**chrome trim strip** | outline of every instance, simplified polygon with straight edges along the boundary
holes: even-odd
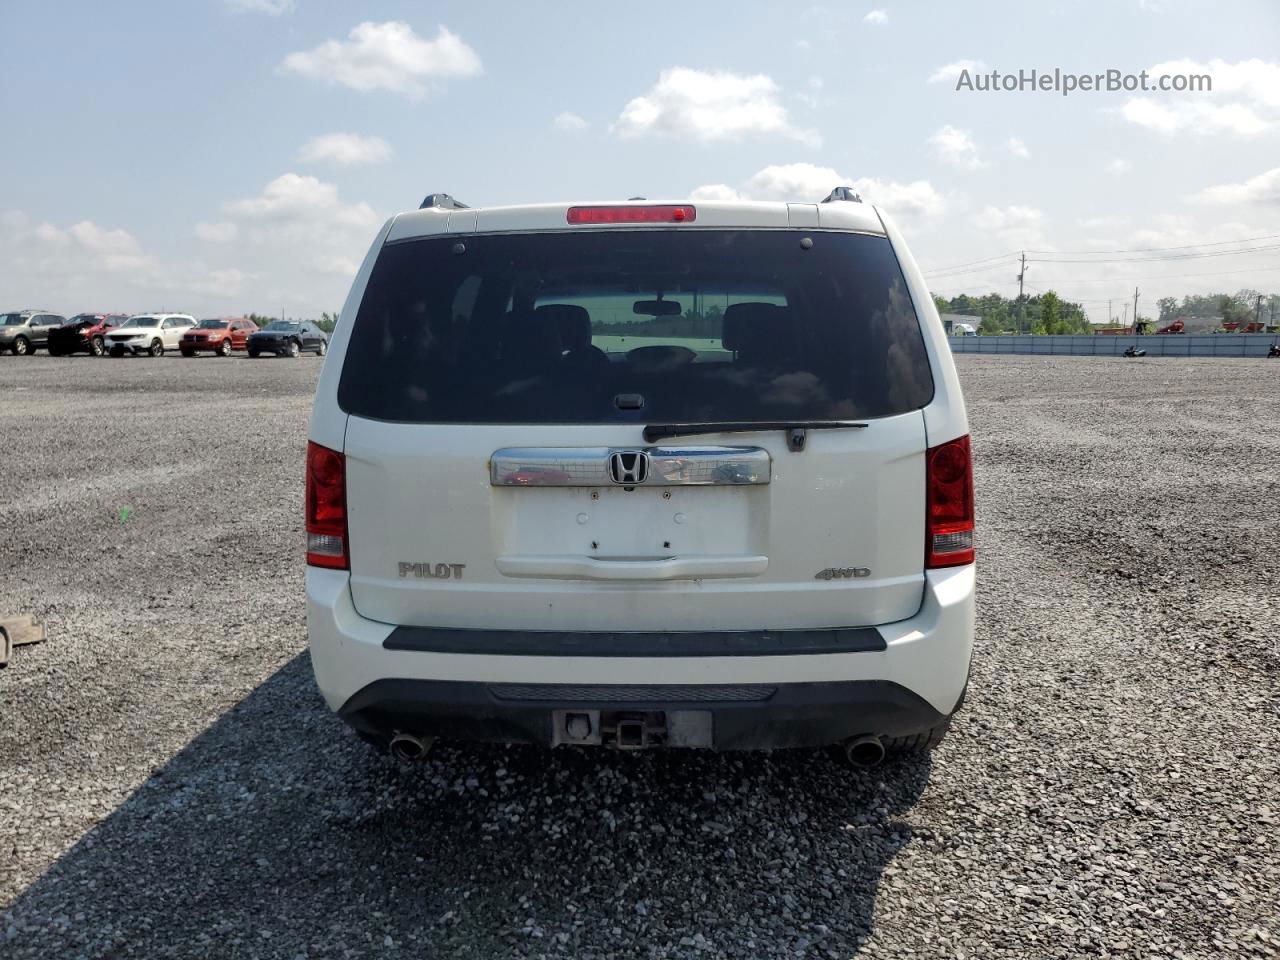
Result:
[[[610,473],[610,457],[616,453],[644,453],[649,457],[645,480],[633,486],[732,486],[769,484],[771,475],[771,456],[761,447],[695,447],[573,447],[505,448],[495,451],[490,460],[491,486],[593,487],[617,485]]]

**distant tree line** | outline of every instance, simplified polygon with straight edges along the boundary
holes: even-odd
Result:
[[[1280,293],[1264,294],[1260,291],[1246,288],[1231,294],[1187,295],[1180,302],[1174,297],[1161,298],[1157,301],[1160,324],[1167,324],[1180,317],[1199,319],[1217,319],[1224,323],[1247,323],[1256,319],[1258,310],[1258,298],[1261,297],[1261,321],[1268,324],[1275,323],[1280,316]]]
[[[1088,334],[1094,329],[1079,303],[1062,300],[1053,290],[1034,296],[1007,298],[995,293],[979,296],[963,294],[949,299],[934,295],[934,302],[939,312],[970,315],[980,317],[979,334],[988,335],[1007,333],[1055,334]],[[1215,319],[1222,323],[1245,323],[1255,320],[1258,310],[1258,299],[1261,295],[1261,320],[1272,325],[1280,320],[1280,294],[1264,294],[1254,289],[1243,289],[1234,294],[1187,295],[1180,301],[1173,297],[1160,298],[1156,303],[1159,310],[1157,325],[1167,325],[1180,317],[1192,319]],[[1150,323],[1152,318],[1140,315],[1137,321]]]
[[[1079,304],[1062,300],[1053,290],[1041,294],[1020,298],[1007,298],[994,293],[976,297],[964,294],[948,299],[934,295],[934,302],[939,312],[970,315],[980,317],[979,334],[994,335],[1005,333],[1056,334],[1089,334],[1092,328],[1083,309]]]
[[[260,315],[256,313],[251,313],[246,316],[259,327],[264,327],[271,323],[281,319],[305,321],[314,323],[327,333],[332,333],[335,328],[339,313],[322,312],[320,319],[292,317]]]
[[[632,320],[615,321],[593,320],[591,326],[593,334],[605,336],[629,336],[675,338],[718,339],[722,336],[723,312],[719,306],[711,305],[704,311],[697,311],[691,308],[679,315],[667,317],[643,317]]]

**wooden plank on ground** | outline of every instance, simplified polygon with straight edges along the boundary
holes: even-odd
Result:
[[[43,642],[46,638],[45,627],[29,615],[16,615],[12,616],[0,616],[0,666],[8,662],[14,648],[23,645]]]

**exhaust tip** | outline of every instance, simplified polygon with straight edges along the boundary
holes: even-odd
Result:
[[[885,755],[885,750],[881,739],[875,736],[868,735],[849,739],[843,743],[843,747],[846,758],[850,765],[859,769],[870,769],[881,763]]]
[[[396,733],[392,739],[390,745],[390,750],[393,756],[398,760],[405,763],[411,763],[422,759],[427,753],[432,741],[430,739],[424,740],[414,735],[403,733]]]

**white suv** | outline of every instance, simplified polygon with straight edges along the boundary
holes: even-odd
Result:
[[[841,187],[825,203],[616,203],[468,209],[442,194],[385,224],[354,281],[318,384],[308,446],[306,496],[308,626],[315,676],[326,701],[360,734],[405,759],[420,756],[435,737],[535,743],[762,748],[840,744],[855,765],[936,744],[964,696],[974,632],[973,492],[966,411],[947,342],[926,284],[893,223]]]
[[[143,314],[132,316],[106,335],[106,345],[112,357],[120,357],[127,353],[135,355],[145,353],[153,357],[160,356],[168,349],[178,349],[184,334],[196,324],[195,319],[189,315],[160,313],[156,314]]]

